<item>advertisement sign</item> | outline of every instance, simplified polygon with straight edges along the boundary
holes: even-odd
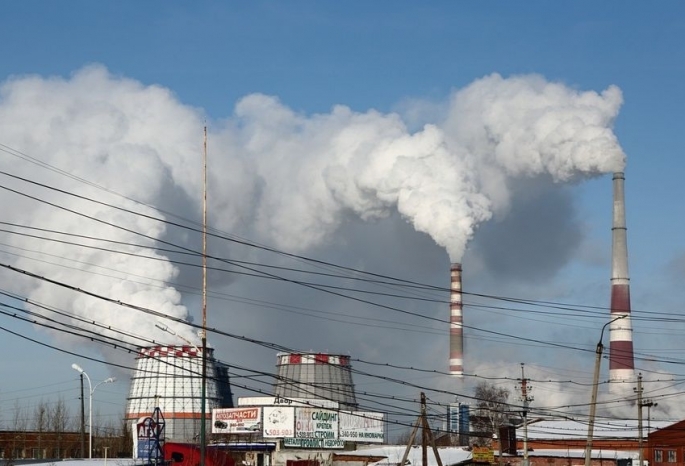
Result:
[[[286,406],[265,406],[263,416],[263,436],[267,438],[295,437],[295,408]]]
[[[260,421],[261,417],[261,408],[257,407],[239,408],[213,409],[212,414],[212,434],[249,434],[261,431]]]
[[[494,463],[494,454],[493,450],[487,447],[476,447],[474,446],[472,450],[472,461],[475,463]]]
[[[295,408],[295,438],[302,438],[327,439],[338,439],[339,412],[324,409],[304,407]]]
[[[136,446],[134,458],[139,459],[146,459],[149,457],[154,455],[155,451],[155,443],[154,439],[142,438],[137,438]]]
[[[344,440],[366,443],[383,443],[384,439],[384,414],[373,412],[347,412],[341,411],[339,419],[339,439]]]
[[[311,438],[286,438],[282,441],[284,442],[284,447],[303,448],[321,449],[334,448],[344,448],[345,440],[333,439]]]
[[[160,436],[164,428],[164,423],[163,418],[154,419],[153,417],[146,417],[138,420],[134,425],[135,429],[133,432],[134,446],[134,458],[149,459],[157,459],[161,457]]]
[[[238,406],[296,406],[335,409],[339,408],[339,403],[335,401],[322,399],[289,398],[275,396],[277,397],[240,397],[238,400]]]

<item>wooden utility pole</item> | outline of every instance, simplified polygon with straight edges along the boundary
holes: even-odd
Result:
[[[642,394],[643,390],[642,383],[642,376],[640,372],[637,381],[637,387],[635,390],[637,394],[638,420],[639,459],[639,466],[644,466],[643,442],[642,419],[642,409],[644,405],[642,399]]]
[[[435,442],[433,435],[427,420],[426,409],[426,399],[425,394],[421,391],[421,413],[415,423],[409,438],[400,466],[404,466],[405,465],[411,448],[416,436],[417,431],[420,425],[422,428],[422,466],[428,466],[427,451],[427,446],[430,441],[438,466],[443,466]]]
[[[535,398],[529,395],[529,389],[531,388],[528,384],[528,379],[525,378],[524,367],[524,363],[521,363],[522,376],[520,385],[521,395],[520,399],[522,402],[522,412],[524,433],[523,450],[523,466],[529,466],[528,449],[527,441],[528,439],[528,425],[527,416],[530,402]]]

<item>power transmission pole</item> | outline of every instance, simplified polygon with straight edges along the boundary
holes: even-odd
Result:
[[[603,349],[604,347],[602,342],[604,332],[607,326],[616,321],[627,317],[627,315],[621,315],[604,324],[601,330],[599,340],[596,347],[596,353],[591,400],[590,407],[590,415],[588,425],[588,432],[585,453],[585,466],[591,466],[592,458],[592,448],[595,418],[597,403],[597,399],[599,379],[601,361]]]
[[[522,466],[529,466],[528,451],[528,438],[527,415],[530,402],[535,399],[529,395],[529,391],[532,387],[528,383],[528,379],[525,378],[524,367],[524,363],[521,363],[522,378],[520,380],[520,387],[521,394],[520,399],[522,402],[522,412],[524,432],[523,455],[523,461]]]
[[[426,399],[425,394],[421,391],[421,413],[415,423],[411,433],[400,465],[405,465],[408,457],[409,452],[415,439],[416,434],[419,426],[422,426],[422,465],[427,466],[427,446],[430,441],[438,466],[443,466],[442,462],[437,449],[433,435],[427,420],[426,409]]]
[[[644,466],[643,442],[642,419],[642,409],[645,404],[643,403],[642,396],[643,389],[642,384],[642,376],[640,372],[637,381],[637,387],[638,388],[634,389],[637,394],[638,420],[639,460],[639,466]]]

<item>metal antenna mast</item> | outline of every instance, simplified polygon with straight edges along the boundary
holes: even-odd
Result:
[[[204,129],[203,154],[203,244],[202,266],[203,270],[202,303],[202,329],[201,333],[202,349],[201,399],[200,450],[200,466],[205,466],[206,446],[206,392],[207,350],[207,341],[206,337],[207,321],[206,312],[207,314],[207,128],[205,124]]]

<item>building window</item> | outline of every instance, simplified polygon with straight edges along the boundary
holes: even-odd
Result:
[[[676,461],[676,451],[674,450],[669,450],[667,451],[668,457],[667,462],[671,463],[675,463]]]
[[[663,451],[661,450],[655,450],[654,455],[655,455],[654,460],[657,463],[662,463],[663,461]]]

